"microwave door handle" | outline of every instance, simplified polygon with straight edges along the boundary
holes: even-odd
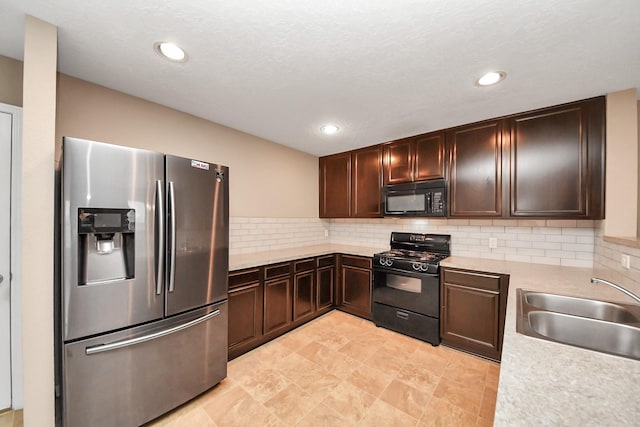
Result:
[[[433,209],[432,208],[432,194],[431,192],[427,192],[426,195],[426,209],[427,213],[431,213]]]

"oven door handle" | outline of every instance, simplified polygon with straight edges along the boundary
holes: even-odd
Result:
[[[429,277],[438,278],[441,273],[417,272],[390,268],[380,267],[374,265],[373,269],[373,273],[388,273],[405,276],[411,277],[422,278]]]

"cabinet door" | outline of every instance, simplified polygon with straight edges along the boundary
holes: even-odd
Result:
[[[372,288],[371,259],[366,257],[343,255],[341,258],[340,281],[339,286],[339,303],[342,309],[351,313],[371,319],[372,309]]]
[[[229,309],[229,335],[228,340],[230,352],[239,347],[249,344],[260,339],[262,332],[262,288],[259,282],[255,282],[229,291],[228,297]]]
[[[500,359],[504,326],[504,319],[506,308],[507,278],[502,276],[488,273],[472,272],[444,269],[442,273],[441,304],[441,335],[443,343],[455,347],[497,360]]]
[[[317,309],[319,310],[331,307],[334,302],[334,298],[333,294],[335,283],[335,268],[332,264],[331,266],[321,267],[317,269]]]
[[[591,155],[601,160],[602,142],[593,150],[589,149],[589,142],[599,137],[597,130],[591,139],[589,121],[594,101],[588,101],[516,116],[510,120],[511,136],[511,216],[584,217],[589,215],[589,185],[591,180],[600,181],[601,169],[597,166],[602,161],[588,162]],[[595,211],[592,217],[598,217],[598,209],[594,205]],[[593,197],[599,197],[596,192]]]
[[[487,216],[498,217],[502,215],[502,170],[502,144],[504,120],[497,120],[451,129],[447,134],[451,168],[450,175],[450,216],[473,216],[478,217]]]
[[[384,159],[383,163],[384,175],[384,184],[395,184],[409,182],[413,181],[413,143],[411,138],[397,141],[384,146]]]
[[[315,311],[315,303],[314,270],[298,273],[294,276],[293,307],[293,321],[312,315]]]
[[[267,281],[264,286],[264,335],[287,327],[291,322],[291,280],[290,276],[285,276],[280,278]]]
[[[230,359],[234,358],[258,345],[262,337],[263,319],[263,288],[260,268],[254,268],[229,272],[228,313],[228,355]]]
[[[461,344],[466,348],[474,350],[478,353],[497,358],[499,341],[497,325],[499,316],[499,292],[491,291],[444,283],[443,302],[446,308],[442,322],[442,334],[443,342]]]
[[[351,201],[352,205],[351,213],[353,217],[382,217],[381,202],[382,172],[382,146],[374,146],[372,147],[352,152],[352,158],[353,168]]]
[[[413,180],[418,181],[445,177],[445,155],[444,132],[436,132],[417,136],[414,140],[413,144],[414,148],[413,152],[414,164]]]
[[[351,152],[319,158],[319,179],[320,185],[319,198],[319,216],[322,218],[346,218],[351,216]]]

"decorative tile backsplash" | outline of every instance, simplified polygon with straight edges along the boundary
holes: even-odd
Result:
[[[640,282],[640,248],[626,246],[603,240],[602,231],[599,221],[595,229],[595,238],[594,263],[598,264],[611,269],[633,280]],[[621,264],[621,258],[623,254],[630,256],[630,269],[624,268]]]
[[[327,243],[329,240],[324,231],[329,229],[329,223],[325,220],[314,218],[269,218],[247,217],[230,217],[230,254],[239,254],[257,252]]]
[[[452,236],[452,255],[569,266],[592,267],[594,258],[595,232],[594,221],[570,220],[527,220],[495,219],[470,220],[452,219],[333,219],[329,220],[312,218],[263,218],[231,217],[230,222],[230,254],[238,254],[326,243],[357,245],[378,248],[388,248],[391,231],[448,234]],[[489,248],[489,238],[497,238],[497,248]]]

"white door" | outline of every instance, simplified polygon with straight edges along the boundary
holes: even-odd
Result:
[[[11,319],[10,302],[11,298],[10,285],[10,255],[11,237],[10,232],[11,208],[11,164],[12,114],[0,111],[0,410],[11,407]]]

